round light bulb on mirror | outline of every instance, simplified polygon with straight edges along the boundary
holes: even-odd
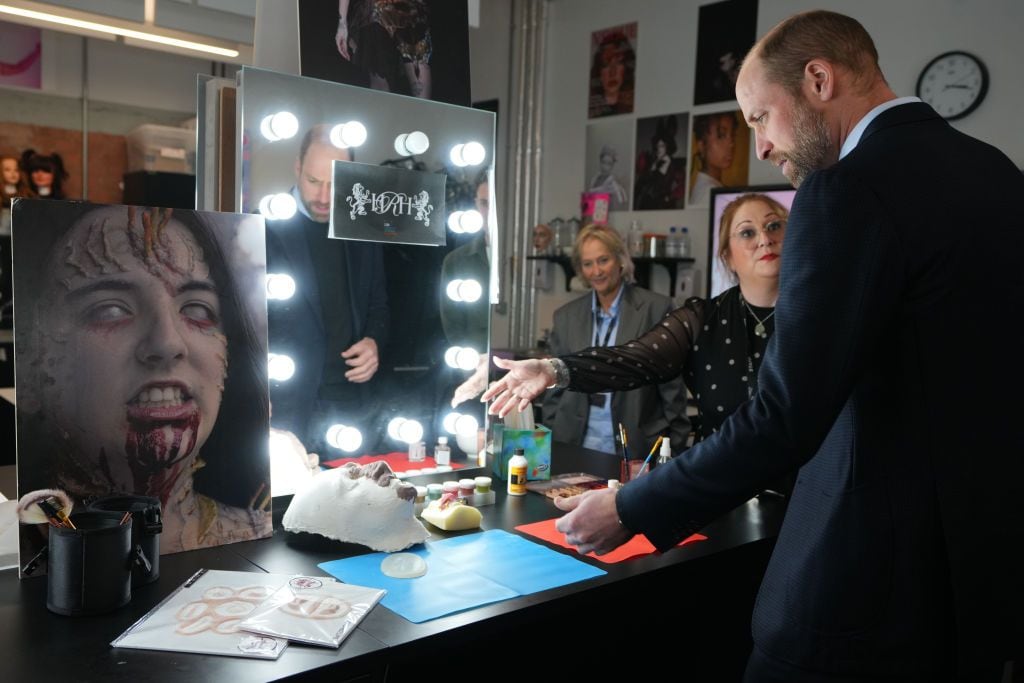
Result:
[[[286,111],[282,111],[275,114],[269,115],[263,118],[260,125],[261,132],[266,139],[272,142],[291,138],[298,132],[299,122],[296,116],[290,112]]]
[[[467,371],[475,370],[480,358],[480,354],[474,349],[467,347],[462,347],[455,355],[456,366],[460,369]]]
[[[347,452],[355,452],[361,446],[363,439],[361,432],[354,427],[338,424],[333,424],[328,429],[326,435],[326,442],[331,446]]]
[[[474,209],[458,212],[461,214],[458,219],[458,222],[462,232],[469,234],[473,234],[477,232],[483,227],[484,221],[482,214]]]
[[[422,426],[417,420],[407,419],[401,423],[397,431],[399,440],[409,443],[415,443],[422,439],[424,431]]]
[[[294,216],[297,210],[297,204],[293,196],[289,192],[265,195],[260,201],[258,206],[260,214],[269,220],[287,220]]]
[[[268,299],[277,300],[286,300],[292,297],[296,290],[296,285],[294,279],[290,276],[286,274],[276,273],[268,273],[266,276],[266,293]]]
[[[452,346],[445,351],[444,358],[446,365],[453,368],[458,368],[458,355],[462,347],[456,346]]]
[[[477,432],[479,425],[478,421],[473,415],[467,414],[459,414],[454,423],[454,433],[460,436],[467,437],[474,436]]]
[[[482,292],[482,287],[480,283],[472,279],[461,280],[457,288],[458,300],[463,302],[472,303],[480,299]]]
[[[406,145],[407,133],[403,133],[396,136],[394,143],[394,148],[397,154],[404,156],[409,156],[410,154],[407,149]]]
[[[404,145],[410,155],[416,155],[425,153],[429,147],[429,139],[427,135],[420,131],[412,131],[405,137]]]
[[[464,230],[461,223],[461,219],[464,212],[462,211],[454,211],[449,215],[447,223],[448,226],[451,231],[457,234],[462,234]]]
[[[464,144],[457,144],[450,150],[449,157],[453,164],[458,167],[463,167],[467,165],[463,157],[463,152]]]
[[[357,147],[362,145],[366,140],[368,135],[367,130],[361,122],[357,121],[350,121],[345,123],[336,125],[330,130],[329,138],[332,144],[339,148]]]
[[[459,289],[463,281],[460,279],[451,280],[446,287],[446,295],[453,301],[459,302],[462,301],[461,295]]]
[[[460,435],[465,437],[475,435],[479,426],[478,420],[472,415],[454,411],[449,413],[443,418],[442,427],[447,433]]]
[[[387,428],[387,432],[390,438],[396,440],[400,440],[399,431],[400,426],[406,421],[406,418],[399,416],[389,421]]]
[[[466,165],[478,165],[482,163],[486,157],[486,151],[484,147],[480,142],[472,141],[462,145],[461,156]]]
[[[268,356],[268,375],[270,379],[277,381],[287,381],[294,375],[296,367],[293,359],[286,355],[282,354],[270,353]]]

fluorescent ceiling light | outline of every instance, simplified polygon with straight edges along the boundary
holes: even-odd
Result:
[[[140,31],[114,25],[72,18],[46,12],[38,11],[4,4],[0,4],[0,14],[5,14],[81,29],[149,42],[231,58],[239,57],[239,50],[218,47],[211,45],[149,32]]]

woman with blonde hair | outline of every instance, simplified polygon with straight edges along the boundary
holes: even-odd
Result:
[[[572,261],[577,274],[593,291],[556,309],[549,343],[552,354],[562,355],[583,347],[609,347],[621,340],[633,338],[662,319],[672,308],[671,299],[634,285],[634,265],[618,232],[607,226],[590,224],[580,230],[574,243]],[[621,423],[630,436],[634,450],[649,449],[659,435],[668,435],[678,449],[683,448],[689,433],[689,423],[685,415],[685,396],[680,378],[676,377],[652,386],[616,386],[614,392],[587,394],[562,387],[549,392],[543,403],[543,423],[551,429],[554,439],[605,452],[616,452],[617,425]]]

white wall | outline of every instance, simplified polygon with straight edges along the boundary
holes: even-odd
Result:
[[[575,215],[584,180],[590,33],[597,30],[637,20],[638,32],[635,112],[618,118],[636,118],[687,111],[693,115],[726,108],[727,102],[692,107],[698,9],[704,2],[696,0],[557,0],[549,3],[546,72],[542,212],[544,218]],[[781,19],[801,10],[820,8],[846,13],[862,22],[876,42],[883,71],[896,94],[912,96],[920,70],[936,55],[956,48],[977,54],[989,69],[991,86],[986,99],[976,112],[952,125],[966,133],[996,145],[1024,169],[1024,139],[1018,121],[1024,109],[1024,83],[1019,72],[1024,60],[1024,2],[1013,0],[759,0],[758,37]],[[624,232],[633,218],[641,219],[645,230],[664,231],[671,225],[686,225],[697,232],[692,241],[699,268],[706,274],[707,209],[612,213],[610,222]],[[555,294],[537,296],[536,332],[550,326],[554,308],[579,295],[565,295],[561,273],[555,276]],[[751,151],[750,184],[779,183],[785,180],[766,164],[755,159]],[[651,284],[659,291],[667,291],[667,278],[659,275]]]

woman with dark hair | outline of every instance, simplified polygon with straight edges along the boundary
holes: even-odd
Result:
[[[658,123],[650,141],[650,149],[638,155],[637,160],[634,210],[650,210],[683,208],[685,195],[685,159],[675,158],[678,147],[676,140],[678,124],[675,116],[664,116]]]
[[[634,85],[636,58],[635,53],[627,36],[620,31],[615,31],[603,37],[594,53],[590,73],[589,118],[632,112],[634,105]]]
[[[726,111],[695,117],[693,126],[694,146],[689,201],[690,205],[706,203],[711,187],[722,187],[724,174],[732,165],[734,161],[738,123],[736,112]]]
[[[48,156],[37,153],[31,148],[22,153],[22,167],[28,175],[29,196],[50,199],[65,199],[66,195],[62,185],[68,178],[61,156],[55,152]]]
[[[19,263],[39,264],[36,268],[18,270],[15,277],[18,363],[19,489],[58,487],[80,500],[111,493],[131,493],[158,497],[163,507],[162,553],[262,537],[270,534],[270,516],[262,509],[269,500],[268,409],[265,369],[266,345],[258,337],[218,238],[224,231],[196,212],[76,203],[22,202],[15,206]],[[225,217],[237,225],[239,217]]]

